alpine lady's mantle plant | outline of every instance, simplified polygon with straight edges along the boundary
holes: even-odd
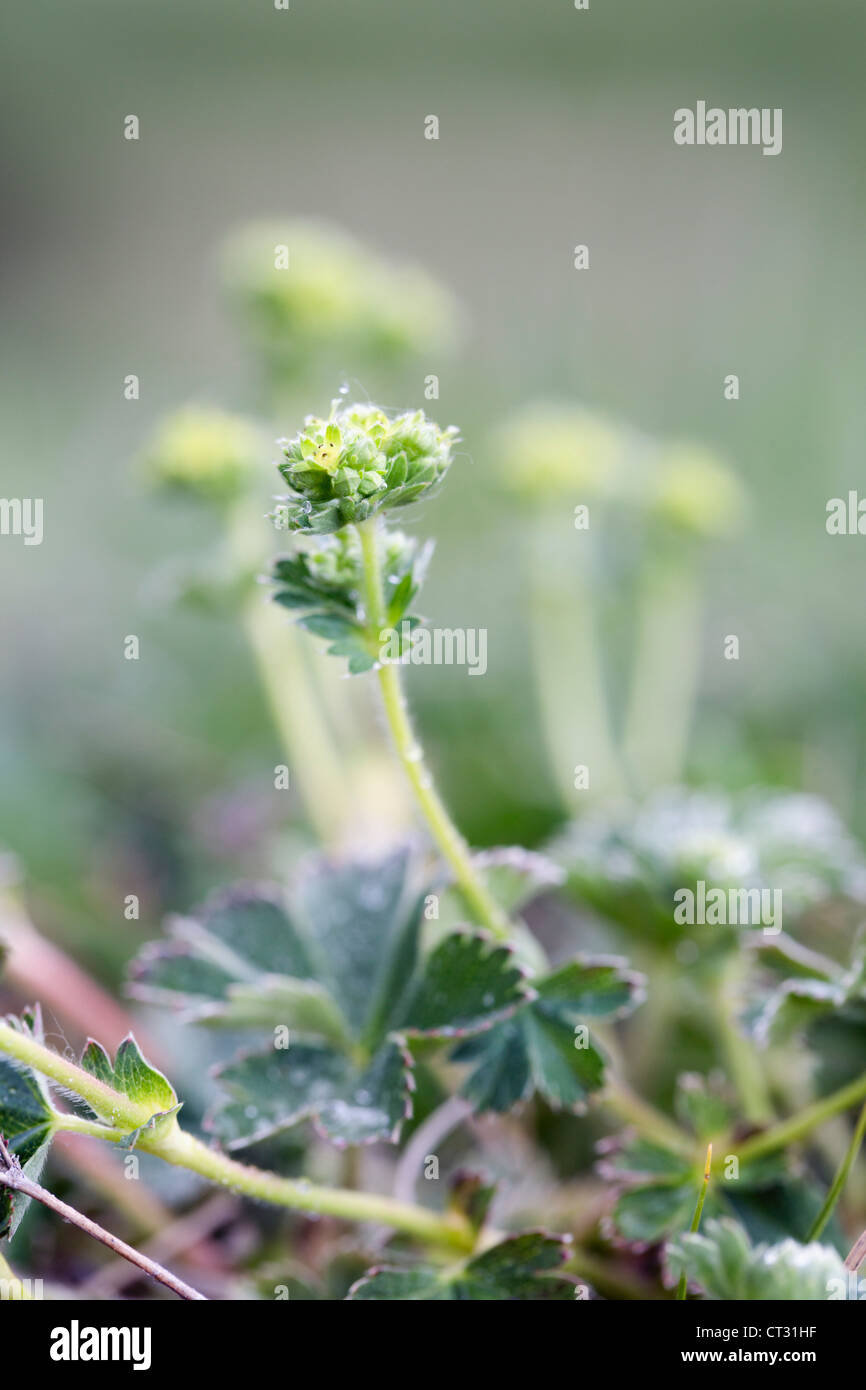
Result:
[[[461,1090],[463,1112],[504,1113],[535,1096],[545,1109],[581,1112],[597,1094],[630,1126],[607,1147],[602,1170],[617,1197],[609,1218],[616,1239],[634,1250],[667,1242],[668,1271],[683,1297],[695,1286],[711,1297],[835,1298],[859,1265],[864,1245],[859,1240],[846,1261],[817,1239],[828,1227],[866,1131],[866,1107],[822,1202],[786,1153],[826,1120],[866,1101],[866,1078],[861,1069],[794,1116],[755,1115],[743,1126],[752,1056],[730,1069],[740,1097],[694,1076],[678,1079],[675,1121],[637,1097],[611,1071],[597,1034],[643,999],[644,980],[616,957],[582,955],[552,969],[520,916],[525,901],[557,877],[545,860],[517,849],[473,855],[438,795],[411,722],[400,681],[400,662],[382,659],[383,633],[398,627],[410,644],[421,620],[413,611],[431,549],[388,525],[391,512],[430,495],[450,469],[457,436],[415,412],[392,416],[372,406],[353,406],[311,419],[285,447],[280,471],[289,489],[273,515],[294,543],[273,569],[274,599],[358,675],[377,679],[393,743],[442,861],[436,868],[404,846],[377,861],[315,860],[288,887],[243,885],[212,897],[197,916],[173,922],[166,939],[143,950],[133,968],[132,990],[139,998],[179,1008],[190,1022],[261,1038],[216,1071],[221,1095],[205,1122],[210,1144],[181,1123],[183,1098],[128,1037],[113,1057],[91,1040],[77,1063],[46,1046],[38,1009],[0,1024],[0,1234],[12,1235],[30,1197],[69,1213],[37,1183],[54,1135],[67,1131],[150,1153],[251,1198],[296,1210],[387,1227],[422,1246],[422,1255],[399,1250],[354,1283],[354,1299],[573,1299],[582,1256],[565,1239],[534,1230],[508,1235],[485,1226],[494,1190],[477,1175],[456,1175],[444,1208],[265,1172],[231,1156],[305,1123],[337,1148],[399,1142],[422,1082]],[[773,943],[773,967],[809,979],[784,983],[762,1006],[764,1036],[860,1018],[864,978],[862,944],[846,970],[782,944]],[[140,1257],[135,1261],[185,1297],[196,1292]],[[129,1259],[136,1253],[92,1229]]]
[[[433,836],[476,919],[501,941],[509,938],[508,919],[478,873],[435,788],[410,721],[396,663],[381,659],[385,644],[393,645],[394,630],[411,631],[418,621],[409,611],[423,580],[431,550],[402,533],[385,530],[386,514],[427,496],[445,479],[458,433],[454,427],[442,430],[419,411],[391,417],[374,406],[353,406],[334,413],[328,421],[310,416],[298,436],[284,443],[280,471],[291,491],[274,512],[277,525],[313,537],[333,536],[332,540],[312,540],[276,566],[277,602],[302,611],[301,625],[329,641],[332,654],[346,656],[353,675],[376,667],[393,742]]]

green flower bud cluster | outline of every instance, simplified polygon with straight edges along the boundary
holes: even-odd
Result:
[[[497,449],[502,477],[508,488],[523,497],[537,502],[546,499],[557,501],[578,492],[585,501],[604,496],[615,497],[622,491],[627,477],[630,440],[624,430],[601,416],[579,407],[534,405],[509,420],[498,436]]]
[[[535,405],[509,421],[498,437],[497,449],[502,475],[509,488],[532,503],[560,503],[564,498],[587,502],[595,500],[630,507],[679,531],[702,537],[730,535],[745,511],[743,488],[731,470],[705,448],[684,444],[666,446],[581,407]]]
[[[455,336],[458,314],[453,297],[422,270],[413,266],[396,266],[380,258],[345,233],[330,225],[302,222],[251,224],[228,243],[224,255],[224,276],[231,302],[273,375],[289,380],[308,375],[311,362],[333,372],[353,363],[393,365],[410,354],[447,350]]]
[[[294,555],[278,559],[273,567],[274,599],[281,606],[300,613],[298,624],[331,643],[329,653],[348,657],[350,673],[355,674],[370,669],[379,657],[379,635],[369,631],[363,604],[363,562],[358,533],[352,527],[333,535],[300,538]],[[421,542],[398,531],[383,531],[376,537],[385,594],[388,626],[395,628],[405,621],[412,630],[421,620],[407,612],[423,581],[432,551],[432,542]]]
[[[301,432],[290,441],[281,441],[286,462],[277,466],[292,491],[290,497],[280,500],[273,517],[278,528],[324,534],[365,520],[376,512],[406,505],[431,492],[441,482],[450,465],[457,432],[453,426],[443,431],[419,410],[391,418],[376,406],[354,405],[337,412],[330,420],[308,417]]]
[[[678,445],[664,452],[659,461],[651,497],[651,511],[677,529],[699,536],[721,538],[731,534],[742,518],[745,510],[744,492],[736,476],[711,453],[696,446]]]
[[[184,492],[220,504],[229,503],[242,494],[255,471],[265,456],[263,438],[255,427],[244,418],[215,409],[190,406],[171,415],[163,422],[144,453],[144,466],[158,485]]]

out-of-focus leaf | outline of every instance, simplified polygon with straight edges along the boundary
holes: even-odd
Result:
[[[725,1219],[708,1221],[702,1234],[684,1234],[669,1242],[666,1253],[667,1264],[674,1278],[684,1275],[711,1299],[737,1301],[825,1301],[831,1298],[844,1298],[850,1281],[843,1260],[835,1250],[817,1243],[804,1245],[790,1238],[774,1245],[751,1245],[747,1232],[736,1222]]]
[[[866,861],[861,850],[830,806],[815,796],[758,790],[733,799],[722,793],[676,788],[656,793],[636,810],[590,813],[573,824],[551,847],[552,856],[566,869],[568,892],[637,936],[675,943],[685,934],[701,932],[704,945],[730,949],[743,929],[758,925],[754,922],[723,926],[682,925],[674,918],[674,892],[704,883],[706,890],[765,890],[779,894],[787,926],[805,911],[839,896],[866,902]]]
[[[256,988],[278,976],[309,980],[313,974],[305,945],[279,889],[242,886],[215,894],[204,906],[198,918],[173,919],[169,924],[169,939],[147,945],[132,964],[129,993],[148,1002],[167,1003],[182,1009],[186,1016],[197,1021],[230,1022],[232,989],[236,985]]]
[[[394,1142],[411,1107],[411,1059],[398,1039],[389,1039],[379,1050],[368,1067],[360,1073],[346,1057],[326,1047],[303,1045],[244,1056],[220,1069],[218,1078],[231,1099],[220,1102],[209,1120],[209,1127],[230,1148],[243,1147],[288,1128],[305,1119],[312,1119],[321,1133],[339,1146],[386,1140]]]
[[[403,1120],[411,1116],[412,1060],[403,1039],[449,1040],[486,1032],[492,1036],[518,1014],[519,1055],[501,1057],[503,1034],[481,1060],[495,1071],[493,1104],[506,1106],[535,1086],[555,1105],[574,1107],[602,1082],[601,1053],[576,1030],[577,1014],[617,1016],[637,1001],[641,982],[618,961],[604,958],[571,964],[547,977],[536,995],[511,949],[471,930],[451,931],[422,953],[419,940],[426,894],[420,891],[407,849],[374,861],[320,859],[307,866],[290,897],[273,890],[243,888],[218,894],[197,918],[175,921],[168,944],[145,949],[134,968],[133,992],[145,999],[178,1003],[197,1021],[237,1028],[282,1029],[265,1052],[244,1056],[217,1073],[230,1098],[213,1112],[211,1126],[232,1148],[250,1144],[308,1118],[335,1143],[397,1140]],[[524,1012],[534,1000],[537,1012]]]
[[[864,966],[864,938],[862,932],[853,942],[850,961],[847,968],[819,957],[816,961],[810,953],[789,953],[799,957],[799,966],[804,966],[806,958],[814,960],[815,974],[807,974],[800,967],[793,978],[786,979],[765,997],[753,1024],[755,1033],[760,1042],[781,1042],[798,1033],[812,1035],[817,1024],[829,1017],[866,1004],[866,970]]]
[[[610,1218],[616,1237],[637,1247],[647,1246],[689,1228],[703,1167],[703,1158],[692,1160],[653,1141],[618,1137],[600,1144],[599,1174],[619,1191]],[[791,1171],[784,1154],[774,1154],[732,1167],[717,1163],[705,1198],[705,1216],[738,1216],[753,1238],[776,1238],[783,1234],[807,1234],[820,1205],[820,1195],[812,1184]],[[680,1076],[675,1107],[683,1123],[695,1130],[697,1156],[710,1140],[728,1133],[734,1114],[725,1096],[694,1074]]]
[[[505,1301],[574,1300],[576,1283],[554,1272],[569,1256],[567,1240],[540,1232],[527,1232],[507,1239],[456,1268],[445,1270],[423,1267],[406,1270],[384,1268],[371,1270],[351,1288],[348,1296],[351,1300],[380,1301]]]

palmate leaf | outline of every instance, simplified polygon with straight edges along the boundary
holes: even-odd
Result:
[[[866,901],[866,863],[862,852],[830,805],[814,796],[759,789],[734,798],[720,792],[679,788],[660,790],[635,810],[596,811],[580,818],[559,837],[551,851],[567,873],[568,892],[636,936],[674,943],[693,929],[674,920],[674,891],[704,882],[708,889],[764,888],[780,892],[786,923],[840,895],[856,902]],[[711,940],[725,950],[735,945],[738,928],[714,929]]]
[[[787,966],[792,973],[766,995],[754,1024],[755,1036],[763,1043],[781,1042],[800,1032],[810,1037],[817,1023],[837,1015],[849,1014],[866,1003],[866,939],[861,932],[853,944],[849,966],[846,970],[833,961],[807,950],[788,938],[766,952],[760,945],[756,948],[763,962],[776,972]]]
[[[814,1301],[845,1298],[851,1279],[840,1255],[830,1247],[818,1243],[802,1244],[790,1238],[773,1245],[752,1245],[746,1232],[736,1221],[726,1220],[708,1220],[702,1234],[683,1234],[667,1244],[666,1259],[672,1277],[677,1278],[684,1274],[710,1298],[718,1300],[764,1301],[783,1300]]]
[[[16,1062],[0,1057],[0,1133],[28,1176],[38,1181],[53,1138],[57,1118],[46,1083],[38,1074]],[[0,1238],[13,1236],[29,1204],[29,1198],[0,1186]],[[43,1036],[39,1007],[19,1018],[7,1017],[6,1023],[42,1042]]]
[[[604,1081],[604,1056],[582,1024],[586,1018],[605,1017],[612,1020],[630,1011],[643,999],[644,979],[627,968],[622,960],[609,957],[584,957],[575,959],[544,978],[532,981],[537,996],[518,1010],[510,1019],[459,1046],[453,1059],[474,1064],[462,1090],[478,1110],[503,1112],[537,1092],[555,1109],[582,1110],[591,1092],[598,1089]]]
[[[813,1075],[817,1095],[825,1095],[844,1086],[862,1074],[866,1043],[866,941],[861,927],[851,941],[847,967],[784,933],[770,941],[758,936],[751,943],[760,964],[771,976],[754,1014],[752,1026],[759,1041],[773,1044],[797,1035],[803,1036],[814,1064]]]
[[[273,889],[242,888],[213,898],[198,919],[174,922],[170,942],[143,951],[134,968],[133,992],[146,999],[175,1003],[197,1021],[233,1027],[257,1027],[281,1030],[260,1053],[248,1053],[217,1073],[228,1095],[208,1119],[213,1132],[232,1148],[241,1147],[306,1120],[337,1144],[396,1141],[404,1119],[411,1115],[412,1063],[406,1037],[454,1038],[493,1026],[531,996],[510,951],[473,931],[452,932],[423,954],[419,945],[423,900],[407,849],[377,861],[313,861],[288,896]]]
[[[312,1119],[318,1132],[339,1146],[398,1137],[403,1122],[411,1113],[411,1092],[414,1086],[409,1055],[397,1039],[389,1039],[376,1053],[370,1066],[360,1074],[346,1057],[328,1048],[304,1044],[264,1054],[249,1054],[220,1069],[216,1075],[231,1098],[219,1105],[209,1119],[209,1128],[230,1148],[243,1147],[284,1130],[304,1119]]]
[[[404,1270],[384,1267],[371,1270],[350,1289],[348,1299],[355,1301],[541,1301],[572,1301],[575,1297],[575,1282],[556,1272],[569,1255],[568,1238],[552,1236],[539,1230],[510,1237],[457,1267],[445,1270],[422,1266]]]
[[[480,934],[463,931],[446,936],[427,958],[414,986],[404,1012],[397,1015],[401,1028],[410,1033],[429,1037],[452,1038],[492,1026],[504,1013],[510,1013],[517,1003],[534,997],[534,992],[524,983],[524,975],[507,948],[492,946],[488,938]]]
[[[413,1062],[401,1031],[371,1036],[372,1054],[365,1067],[349,1054],[324,1045],[291,1045],[287,1050],[250,1054],[217,1071],[217,1078],[233,1097],[228,1105],[219,1104],[207,1121],[211,1130],[230,1147],[241,1147],[309,1118],[319,1132],[339,1146],[387,1140],[397,1142],[404,1120],[412,1116]],[[509,952],[474,934],[466,933],[448,936],[421,964],[402,1013],[404,1032],[421,1037],[450,1037],[487,1027],[525,999],[522,973],[514,966]]]
[[[378,634],[371,642],[363,600],[363,566],[358,537],[351,528],[336,535],[322,534],[315,542],[305,538],[294,555],[277,560],[272,571],[275,603],[298,614],[297,624],[329,643],[328,654],[348,657],[349,674],[360,674],[372,668],[379,657]],[[432,542],[422,543],[399,532],[383,532],[379,538],[381,568],[387,601],[386,619],[388,628],[396,629],[406,622],[411,632],[421,620],[408,611],[422,584],[432,553]]]
[[[233,1007],[234,989],[265,991],[272,976],[310,980],[313,971],[303,942],[278,889],[243,885],[214,895],[205,905],[198,919],[177,918],[170,920],[168,940],[148,944],[132,964],[128,993],[146,1002],[170,1004],[180,1009],[185,1017],[197,1021],[234,1024]]]

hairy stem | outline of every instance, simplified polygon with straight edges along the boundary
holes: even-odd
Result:
[[[187,1168],[214,1182],[252,1198],[300,1211],[313,1212],[346,1220],[384,1224],[431,1243],[468,1252],[474,1247],[474,1237],[467,1223],[459,1219],[447,1218],[420,1206],[373,1194],[316,1185],[304,1179],[287,1179],[240,1163],[209,1147],[188,1133],[178,1130],[162,1143],[157,1143],[151,1151],[170,1163]]]
[[[138,1128],[149,1120],[153,1112],[150,1107],[134,1102],[96,1078],[81,1067],[48,1048],[29,1035],[0,1020],[0,1051],[16,1059],[62,1086],[72,1090],[83,1099],[120,1134],[127,1133]],[[57,1116],[63,1123],[62,1127],[77,1132],[108,1137],[112,1131],[74,1116]]]
[[[817,1240],[825,1228],[843,1191],[851,1169],[859,1152],[866,1130],[866,1103],[860,1113],[851,1142],[840,1164],[821,1209],[815,1220],[807,1238],[808,1241]]]
[[[314,1185],[303,1179],[290,1180],[238,1163],[187,1133],[172,1119],[139,1134],[136,1147],[246,1196],[288,1208],[351,1220],[384,1224],[430,1242],[466,1251],[473,1248],[474,1238],[468,1224],[457,1218],[439,1216],[425,1208],[372,1194]],[[55,1114],[54,1127],[119,1144],[153,1117],[150,1108],[132,1101],[29,1036],[0,1021],[0,1050],[84,1098],[107,1122],[104,1126],[71,1114]]]
[[[468,845],[455,826],[436,788],[413,729],[397,664],[385,663],[379,666],[378,674],[386,716],[397,753],[434,840],[453,872],[460,890],[480,921],[497,939],[506,940],[510,935],[509,919],[492,896],[481,874],[474,864]],[[358,526],[364,566],[365,603],[368,631],[372,642],[379,644],[387,627],[387,612],[383,588],[378,542],[378,518],[374,517]]]

